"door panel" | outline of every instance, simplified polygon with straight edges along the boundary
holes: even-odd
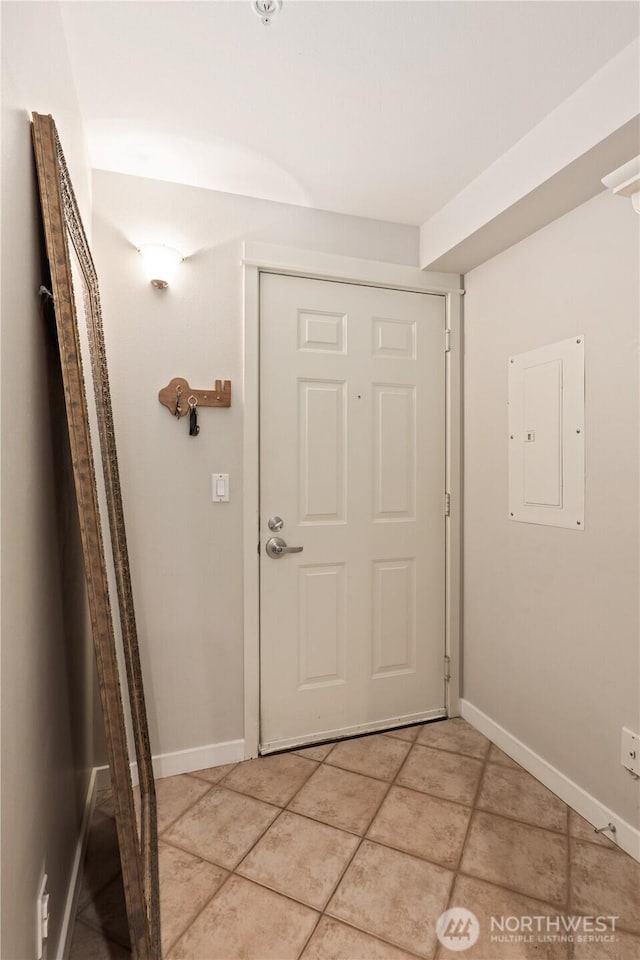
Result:
[[[444,713],[444,591],[445,557],[443,504],[445,469],[444,297],[266,274],[260,280],[261,418],[261,739],[262,751]],[[289,546],[303,546],[303,552],[272,559],[265,552],[269,517],[282,516],[285,525],[278,533]]]

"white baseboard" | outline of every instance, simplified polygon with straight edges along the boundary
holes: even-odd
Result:
[[[88,832],[96,800],[98,768],[92,768],[90,775],[81,825],[77,841],[65,903],[63,917],[57,949],[55,953],[56,960],[67,960],[70,952],[78,901],[82,879],[82,869],[86,848]],[[108,776],[108,768],[103,768],[107,771]]]
[[[619,847],[635,859],[640,861],[640,830],[625,821],[581,787],[511,734],[507,730],[465,699],[460,699],[461,716],[487,737],[498,747],[535,777],[596,828],[611,822],[616,826],[615,841]],[[605,834],[610,840],[612,835]]]
[[[244,760],[245,743],[243,739],[221,742],[184,750],[157,755],[152,758],[154,774],[156,779],[197,771]],[[97,790],[109,785],[109,766],[103,766],[95,769],[97,780]],[[133,784],[137,784],[138,780],[136,763],[131,763]]]
[[[244,739],[222,742],[170,753],[161,754],[153,757],[153,765],[155,778],[162,778],[184,773],[188,773],[230,763],[238,762],[244,759],[245,744]]]

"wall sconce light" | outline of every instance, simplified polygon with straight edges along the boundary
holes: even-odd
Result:
[[[165,289],[173,282],[177,265],[184,260],[183,255],[177,250],[168,246],[156,244],[148,244],[139,246],[138,251],[143,259],[146,276],[153,286],[159,289]]]
[[[640,215],[640,156],[637,156],[602,179],[602,183],[616,195],[630,198],[635,211]]]

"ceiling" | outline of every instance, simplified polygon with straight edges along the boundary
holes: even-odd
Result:
[[[248,0],[185,0],[179,2],[63,2],[61,7],[93,167],[413,225],[424,222],[639,34],[639,6],[632,2],[405,2],[398,0],[286,0],[270,26],[263,26]]]

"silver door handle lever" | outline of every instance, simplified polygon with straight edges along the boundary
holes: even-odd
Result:
[[[276,560],[286,554],[299,553],[303,551],[303,546],[289,547],[281,537],[271,537],[266,544],[266,552],[268,556]]]

